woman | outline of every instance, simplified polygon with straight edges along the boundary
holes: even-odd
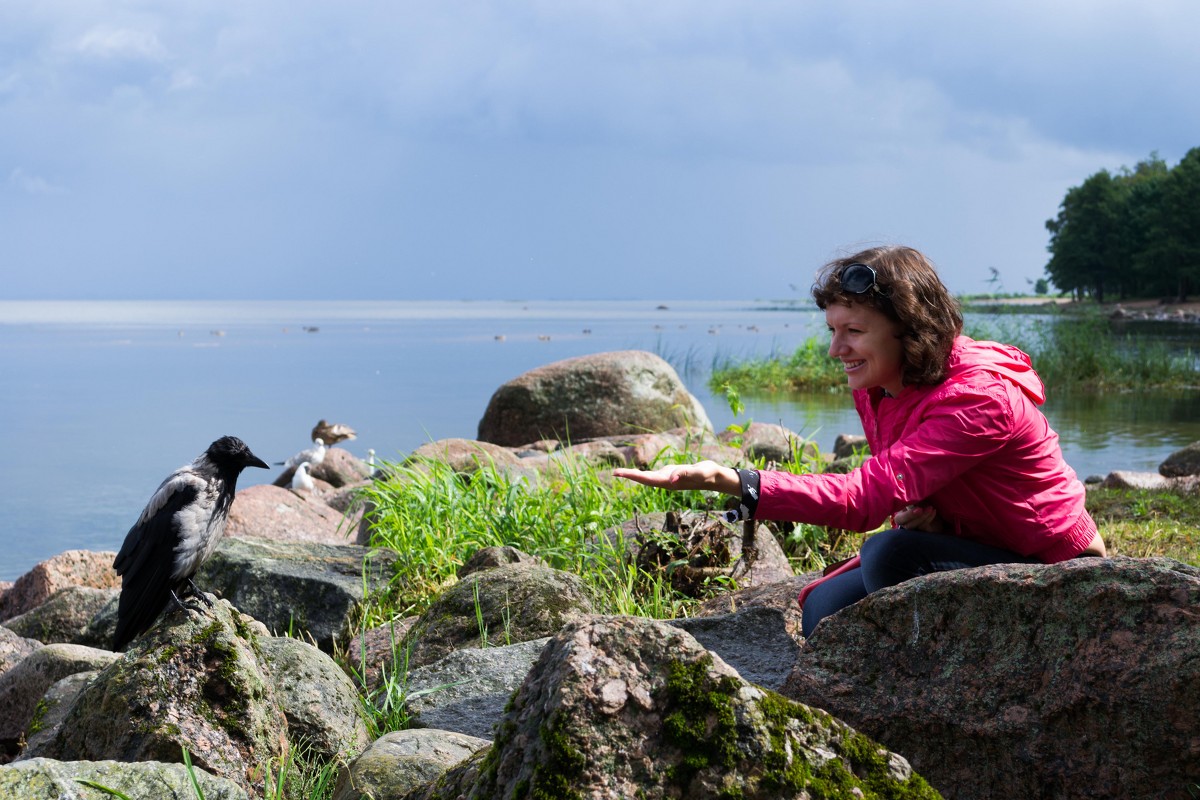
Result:
[[[806,475],[727,468],[710,461],[646,471],[617,469],[614,475],[664,489],[709,489],[740,497],[743,516],[810,523],[860,531],[874,530],[891,517],[893,528],[866,539],[857,566],[817,584],[803,603],[803,632],[807,638],[820,620],[877,590],[931,572],[1001,563],[1053,563],[1084,555],[1105,556],[1105,545],[1084,505],[1084,488],[1062,457],[1057,436],[1037,407],[1045,401],[1044,388],[1026,355],[1014,347],[962,337],[962,312],[923,254],[908,247],[880,247],[831,262],[820,270],[812,292],[831,332],[830,356],[841,361],[873,456],[852,473]]]

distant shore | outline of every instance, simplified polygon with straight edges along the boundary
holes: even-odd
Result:
[[[1186,302],[1175,302],[1152,299],[1139,299],[1107,302],[1098,304],[1088,300],[1077,302],[1071,298],[1038,296],[999,298],[998,299],[974,298],[962,302],[967,308],[1003,305],[1028,307],[1059,306],[1065,309],[1089,312],[1094,311],[1107,316],[1122,309],[1128,312],[1143,312],[1149,314],[1171,316],[1178,312],[1190,315],[1200,315],[1200,298],[1190,300]]]

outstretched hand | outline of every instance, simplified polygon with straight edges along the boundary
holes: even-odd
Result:
[[[735,496],[741,493],[740,479],[736,470],[718,464],[712,461],[703,461],[694,464],[665,466],[654,470],[640,470],[620,468],[612,470],[613,476],[626,479],[652,487],[673,490],[712,490]]]

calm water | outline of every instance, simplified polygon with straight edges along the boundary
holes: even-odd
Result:
[[[5,545],[0,554],[0,580],[12,580],[44,558],[70,548],[114,550],[156,486],[172,469],[189,461],[219,435],[238,434],[266,461],[280,461],[308,444],[309,430],[319,418],[349,424],[359,432],[358,440],[340,445],[363,458],[371,447],[383,458],[397,459],[432,438],[473,437],[489,398],[497,386],[531,368],[570,356],[632,348],[654,351],[673,363],[719,429],[734,421],[724,401],[704,387],[714,359],[739,358],[790,349],[824,327],[818,314],[750,301],[698,302],[572,302],[525,302],[185,303],[62,303],[0,302],[0,412],[11,433],[0,460],[0,509],[4,511]],[[1153,470],[1171,451],[1200,439],[1200,393],[1061,397],[1052,394],[1045,411],[1060,434],[1068,460],[1082,476],[1118,469]],[[838,433],[860,430],[847,396],[747,401],[746,417],[779,423],[816,439],[827,451]],[[243,475],[241,487],[269,481],[276,474],[252,469]]]

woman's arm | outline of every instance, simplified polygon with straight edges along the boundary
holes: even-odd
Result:
[[[612,474],[616,477],[627,479],[652,487],[674,490],[706,490],[715,491],[734,496],[740,496],[741,490],[740,477],[735,469],[719,465],[715,462],[707,460],[695,464],[667,466],[647,471],[619,468],[613,470]]]

